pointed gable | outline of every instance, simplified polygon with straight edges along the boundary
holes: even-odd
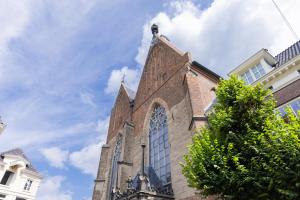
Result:
[[[132,111],[131,107],[131,103],[133,102],[135,96],[135,92],[127,87],[122,83],[119,90],[118,94],[116,98],[114,106],[111,112],[109,127],[108,135],[107,137],[107,141],[108,141],[116,135],[117,135],[119,130],[123,125],[126,120],[130,120]]]
[[[184,53],[179,50],[173,45],[163,36],[156,36],[153,40],[150,48],[148,54],[144,67],[143,71],[135,99],[135,104],[137,108],[140,105],[156,91],[171,77],[180,69],[185,66],[186,63],[190,62],[190,58],[189,53]]]
[[[132,101],[135,99],[136,92],[129,88],[124,84],[122,84],[131,102]]]

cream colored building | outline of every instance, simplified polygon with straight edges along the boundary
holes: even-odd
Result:
[[[261,83],[266,88],[271,89],[275,98],[277,102],[277,106],[282,115],[286,115],[284,109],[288,106],[292,108],[293,111],[296,115],[300,108],[300,40],[282,52],[275,56],[270,54],[267,49],[263,49],[259,51],[255,54],[249,58],[228,74],[235,74],[239,75],[247,84],[254,84]]]
[[[0,200],[34,200],[41,181],[42,180],[42,176],[32,165],[21,149],[16,148],[0,154]]]

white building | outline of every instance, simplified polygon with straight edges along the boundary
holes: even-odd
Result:
[[[32,165],[21,149],[17,148],[0,154],[0,200],[34,200],[40,183],[42,179],[42,176]]]
[[[241,64],[229,73],[229,75],[236,74],[242,78],[247,84],[254,84],[261,83],[264,87],[272,90],[274,97],[277,102],[277,106],[282,115],[285,115],[285,108],[288,106],[292,108],[293,112],[297,115],[297,113],[300,109],[300,40],[282,52],[275,56],[272,56],[265,48],[259,51]]]

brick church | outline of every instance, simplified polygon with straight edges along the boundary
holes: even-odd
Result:
[[[182,175],[180,163],[183,156],[187,151],[187,145],[192,142],[192,137],[196,129],[203,127],[206,123],[204,112],[215,96],[214,89],[221,77],[195,61],[193,61],[189,52],[184,53],[178,49],[165,37],[158,34],[158,27],[154,24],[151,28],[153,37],[138,88],[136,92],[128,88],[122,82],[111,115],[106,144],[102,146],[100,161],[93,194],[93,200],[130,199],[200,199],[195,190],[189,187],[184,176]]]

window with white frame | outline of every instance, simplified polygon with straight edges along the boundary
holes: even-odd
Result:
[[[150,121],[149,133],[150,157],[150,166],[154,169],[155,173],[164,185],[171,183],[171,177],[170,154],[170,146],[168,140],[168,132],[167,117],[165,109],[161,105],[154,108]]]
[[[299,113],[298,113],[300,110],[300,98],[299,98],[295,100],[290,102],[289,103],[284,105],[284,106],[279,107],[278,109],[283,117],[284,116],[287,114],[286,111],[287,108],[291,108],[292,112],[297,116],[299,117]]]
[[[254,79],[250,71],[248,70],[243,74],[241,76],[243,80],[244,80],[246,84],[250,84],[254,82]]]
[[[33,181],[29,179],[28,178],[24,186],[24,190],[29,191],[31,187]]]
[[[247,84],[251,84],[256,80],[260,78],[267,73],[265,71],[261,64],[258,64],[256,65],[241,75],[241,77],[245,82]]]
[[[259,64],[251,68],[251,70],[253,73],[255,78],[258,79],[264,75],[266,74],[266,73],[261,64]]]

